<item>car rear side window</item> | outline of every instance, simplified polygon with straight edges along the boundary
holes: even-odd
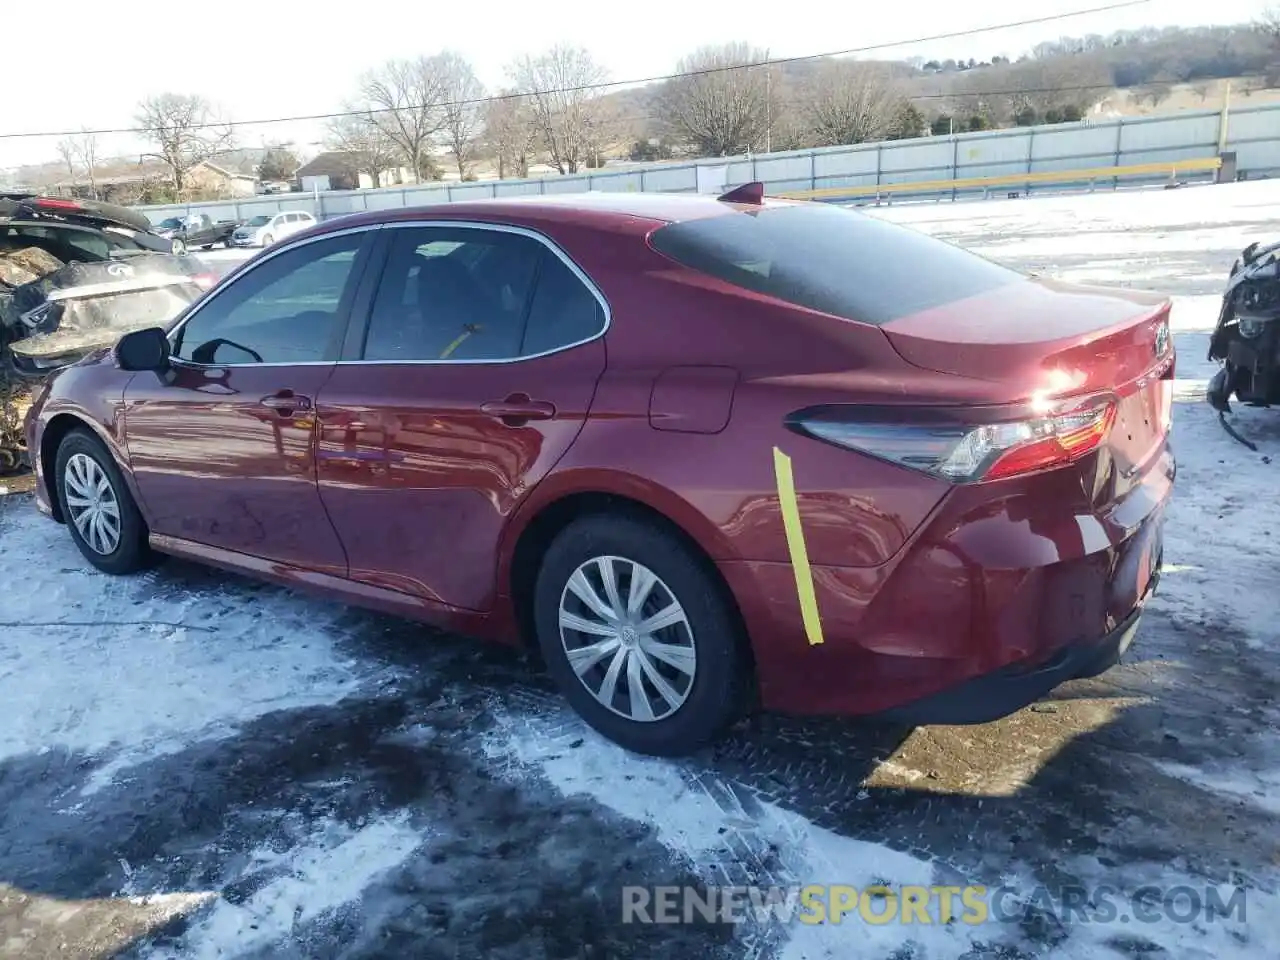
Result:
[[[560,257],[539,239],[507,231],[439,226],[396,229],[370,318],[363,359],[375,361],[422,361],[487,362],[518,359],[570,346],[594,336],[603,328],[603,313],[594,295]]]
[[[649,239],[655,250],[687,267],[757,293],[844,318],[878,325],[955,301],[973,297],[1022,279],[1023,275],[921,232],[837,206],[814,203],[774,207],[670,224],[655,231]]]
[[[521,355],[526,356],[548,352],[588,340],[600,333],[605,323],[604,311],[598,299],[568,265],[550,250],[544,248],[542,262],[522,345]]]

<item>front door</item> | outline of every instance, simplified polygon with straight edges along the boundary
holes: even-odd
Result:
[[[151,520],[152,532],[344,576],[346,556],[318,498],[314,452],[315,399],[334,369],[364,259],[365,232],[328,237],[288,249],[266,259],[202,303],[172,332],[173,365],[164,376],[144,372],[131,379],[125,394],[125,429],[132,470]]]
[[[581,275],[545,240],[523,233],[474,226],[388,226],[387,254],[362,343],[355,337],[360,362],[340,363],[319,394],[318,476],[321,496],[346,548],[351,578],[457,608],[487,611],[494,601],[498,549],[504,525],[515,508],[570,447],[585,421],[604,365],[605,307]]]

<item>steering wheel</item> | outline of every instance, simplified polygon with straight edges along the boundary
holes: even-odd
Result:
[[[216,338],[202,344],[192,351],[191,360],[196,363],[208,366],[216,366],[217,362],[214,357],[219,347],[225,345],[242,351],[250,355],[256,363],[265,363],[264,358],[256,351],[236,342],[223,338]]]

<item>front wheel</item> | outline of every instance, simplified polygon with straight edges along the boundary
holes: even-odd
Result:
[[[58,448],[56,462],[56,488],[62,513],[75,544],[86,559],[99,570],[112,574],[127,574],[137,572],[151,565],[154,557],[149,547],[146,525],[114,460],[100,441],[85,430],[77,429],[67,434]]]
[[[182,256],[186,254],[187,250],[186,244],[182,240],[175,238],[171,244],[171,253],[175,256]]]
[[[269,246],[273,243],[273,238],[271,234],[265,234],[262,239],[262,247],[265,248]]]
[[[535,619],[539,643],[550,673],[575,710],[597,731],[632,751],[659,756],[686,755],[719,736],[745,703],[745,666],[731,609],[723,587],[689,547],[652,521],[626,515],[602,514],[576,520],[558,535],[544,556],[535,590]]]

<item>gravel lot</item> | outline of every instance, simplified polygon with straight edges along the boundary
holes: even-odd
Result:
[[[1280,411],[1241,411],[1236,424],[1259,444],[1256,454],[1228,439],[1199,395],[1212,368],[1203,359],[1221,285],[1234,254],[1280,224],[1280,184],[1261,183],[1084,197],[901,206],[876,210],[1014,265],[1067,279],[1159,289],[1176,295],[1175,338],[1180,355],[1174,442],[1181,466],[1166,536],[1166,577],[1126,663],[1001,722],[980,727],[901,730],[864,723],[760,719],[708,753],[679,763],[640,759],[612,747],[575,721],[539,675],[512,653],[174,561],[141,579],[117,580],[91,572],[60,528],[38,517],[24,493],[0,497],[0,871],[0,957],[473,958],[734,958],[914,960],[925,958],[1255,958],[1280,956],[1280,629],[1273,602],[1280,564]],[[621,917],[624,885],[725,884],[985,884],[1010,888],[1016,921],[983,925],[626,924]],[[1168,916],[1138,920],[1129,898],[1145,885],[1246,893],[1247,916],[1182,922]],[[1108,884],[1120,909],[1110,922],[1074,920],[1037,891]],[[243,254],[210,254],[221,270]]]

